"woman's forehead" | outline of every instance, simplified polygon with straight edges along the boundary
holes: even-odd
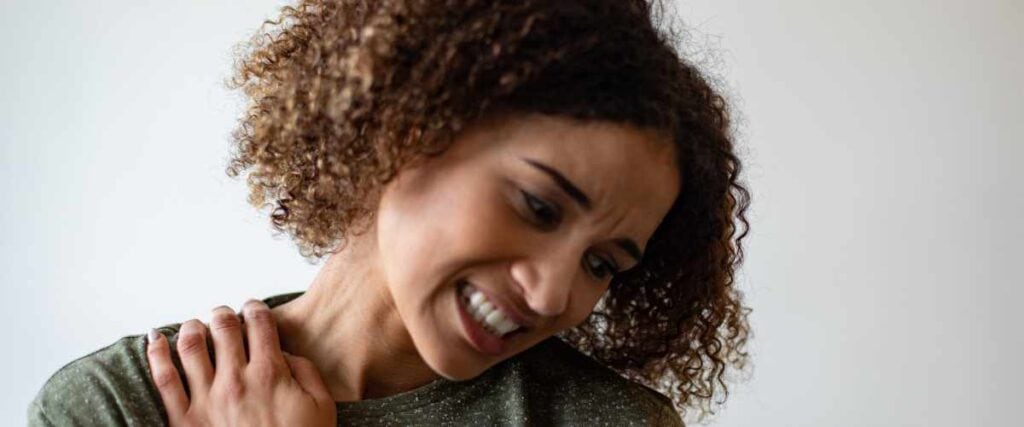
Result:
[[[649,185],[672,188],[666,181],[675,181],[678,175],[675,165],[673,146],[656,132],[640,129],[629,125],[607,122],[585,122],[557,117],[536,115],[505,125],[505,131],[498,132],[504,160],[513,162],[534,163],[539,162],[575,179],[581,186],[588,187],[591,193],[612,192],[623,189],[632,190]]]

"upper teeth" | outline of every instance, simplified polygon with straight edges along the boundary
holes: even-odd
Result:
[[[491,332],[500,336],[518,329],[520,326],[509,319],[504,313],[488,300],[484,294],[467,284],[463,289],[462,294],[467,307],[467,311],[482,325]]]

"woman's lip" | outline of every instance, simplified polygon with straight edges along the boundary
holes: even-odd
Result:
[[[467,311],[462,301],[463,298],[460,291],[457,286],[455,293],[456,304],[464,331],[468,337],[471,344],[479,351],[488,355],[497,356],[504,352],[505,348],[505,344],[504,340],[485,331]]]

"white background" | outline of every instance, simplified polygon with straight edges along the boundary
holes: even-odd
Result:
[[[1019,278],[1024,211],[1019,164],[1024,158],[1024,3],[1017,1],[685,1],[678,3],[678,12],[691,28],[692,53],[723,81],[740,115],[737,130],[754,196],[753,226],[740,285],[754,308],[753,377],[736,387],[714,426],[1022,425],[1024,339],[1018,310],[1024,300],[1024,281]],[[65,363],[132,333],[206,314],[216,304],[239,305],[247,298],[306,288],[315,273],[286,238],[273,239],[265,218],[246,204],[244,184],[223,175],[239,99],[221,86],[230,71],[232,46],[252,34],[261,20],[275,16],[281,1],[18,1],[0,5],[0,280],[1,286],[0,425],[23,425],[26,406],[48,376]]]

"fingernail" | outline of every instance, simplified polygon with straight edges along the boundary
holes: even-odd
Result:
[[[162,334],[154,328],[149,331],[148,336],[148,342],[151,343],[157,341],[161,336],[162,338]]]

